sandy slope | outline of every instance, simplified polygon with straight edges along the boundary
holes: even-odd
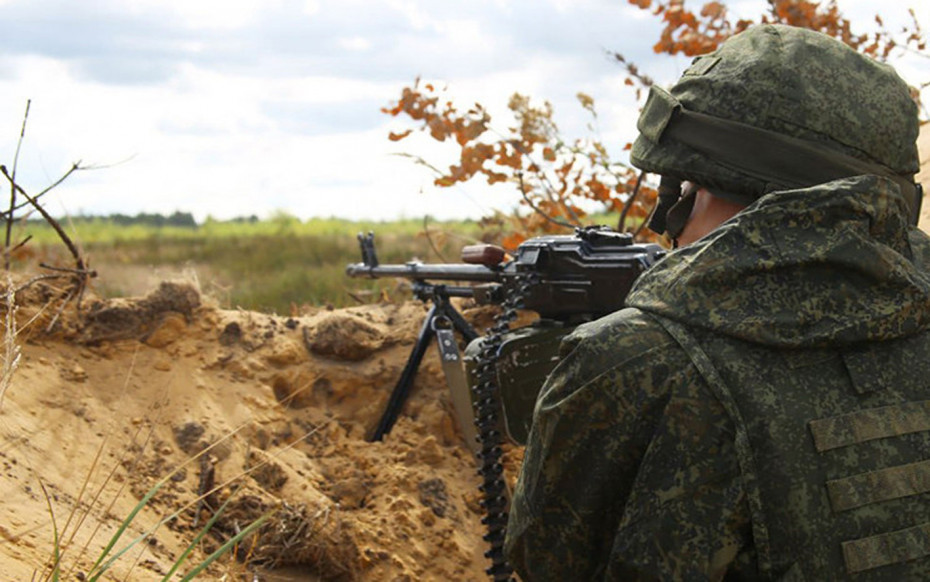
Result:
[[[85,572],[121,520],[158,479],[169,479],[130,529],[134,537],[175,512],[181,512],[118,563],[113,579],[157,580],[210,513],[196,504],[198,491],[213,483],[221,487],[209,500],[214,506],[232,496],[232,504],[203,548],[207,550],[269,509],[275,511],[272,523],[240,550],[240,558],[256,567],[292,566],[288,580],[479,580],[486,568],[474,461],[459,439],[434,351],[426,358],[405,414],[382,444],[364,441],[401,370],[425,309],[417,303],[316,312],[293,319],[206,307],[192,287],[167,283],[145,298],[100,303],[80,320],[72,313],[65,314],[63,330],[49,336],[39,331],[49,318],[49,311],[19,334],[23,357],[0,408],[0,580],[28,580],[49,561],[53,538],[52,515],[65,545],[64,567]],[[18,295],[20,326],[42,306],[48,295],[39,284]],[[243,567],[228,559],[206,579],[253,580]],[[192,457],[209,445],[214,447],[198,458]]]

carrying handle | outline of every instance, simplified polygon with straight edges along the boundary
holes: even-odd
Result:
[[[506,257],[506,251],[501,247],[489,244],[480,244],[476,245],[470,245],[463,247],[461,257],[464,263],[483,265],[489,267],[493,267],[498,265],[504,261]]]

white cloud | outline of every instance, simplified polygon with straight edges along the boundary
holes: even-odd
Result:
[[[119,0],[112,0],[114,10],[125,9],[132,13],[151,17],[159,14],[163,17],[175,17],[187,27],[194,29],[234,30],[244,28],[262,12],[281,2],[274,0],[136,0],[127,3]]]
[[[601,138],[615,152],[635,135],[636,104],[619,68],[603,51],[616,49],[662,82],[675,80],[688,59],[653,55],[651,49],[660,27],[658,20],[620,0],[473,0],[467,3],[426,0],[95,0],[0,0],[0,16],[7,25],[0,41],[0,162],[11,163],[26,98],[34,99],[20,164],[20,176],[30,189],[41,188],[77,160],[104,164],[130,159],[127,163],[74,177],[56,195],[70,212],[122,212],[187,210],[222,217],[284,209],[303,217],[315,215],[380,218],[402,215],[477,216],[493,207],[515,203],[512,189],[471,184],[438,192],[429,171],[391,153],[409,151],[446,165],[453,151],[420,135],[396,144],[386,140],[387,132],[412,125],[379,112],[419,75],[450,87],[449,95],[463,109],[477,101],[489,107],[497,126],[509,126],[505,103],[515,90],[554,103],[557,122],[568,140],[584,134],[589,117],[577,104],[574,94],[584,90],[597,101]],[[900,66],[910,82],[925,81],[926,60]],[[930,2],[913,2],[925,26],[930,26]],[[841,1],[841,9],[853,4],[871,20],[874,3]],[[761,0],[735,5],[755,16],[766,4]],[[882,12],[906,11],[890,5]]]
[[[339,45],[346,50],[361,52],[369,50],[371,47],[371,42],[366,38],[358,36],[348,37],[339,39]]]
[[[394,10],[402,14],[415,30],[423,30],[435,25],[435,21],[425,9],[415,0],[385,0],[385,4]]]
[[[321,8],[321,0],[304,0],[303,7],[303,11],[305,15],[311,16],[319,12]]]
[[[93,164],[132,159],[128,163],[75,178],[60,194],[71,210],[112,211],[191,209],[223,216],[247,211],[249,206],[341,214],[414,212],[438,201],[433,213],[466,212],[474,217],[483,211],[464,196],[415,193],[431,189],[432,176],[407,161],[388,155],[403,148],[386,140],[387,129],[403,123],[378,112],[420,73],[447,79],[458,102],[480,101],[499,111],[515,89],[547,98],[552,88],[573,82],[591,62],[602,65],[598,52],[561,50],[561,55],[539,55],[549,41],[526,33],[563,26],[563,21],[545,21],[547,10],[525,2],[479,1],[470,6],[409,0],[351,1],[200,2],[140,0],[130,3],[101,0],[77,9],[58,0],[34,0],[7,4],[6,16],[22,36],[0,40],[6,58],[0,83],[0,103],[5,111],[21,111],[27,97],[35,99],[21,165],[21,177],[38,188],[77,158]],[[284,194],[310,188],[322,201],[307,205],[307,196],[290,198]],[[445,155],[426,139],[418,151],[441,160]],[[352,196],[365,201],[368,192],[394,192],[361,204],[346,203]],[[12,137],[21,119],[15,113],[5,121]],[[7,139],[0,151],[9,160],[12,145]]]

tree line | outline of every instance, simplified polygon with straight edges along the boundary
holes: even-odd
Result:
[[[103,215],[90,215],[82,214],[70,217],[69,220],[74,223],[105,222],[120,226],[128,226],[139,225],[153,227],[166,227],[197,228],[199,224],[190,212],[176,211],[170,214],[152,213],[141,212],[134,215],[119,213],[114,213]],[[240,223],[255,223],[260,221],[257,215],[235,217],[221,222]],[[29,217],[28,222],[44,222],[43,217]],[[208,217],[208,221],[216,220]]]

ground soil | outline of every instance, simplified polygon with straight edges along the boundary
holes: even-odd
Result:
[[[139,297],[104,301],[85,296],[80,314],[71,307],[58,314],[58,289],[51,281],[29,282],[27,275],[13,273],[1,288],[23,288],[15,296],[17,335],[5,334],[0,362],[15,363],[10,382],[0,386],[0,580],[47,580],[58,537],[62,580],[81,580],[138,501],[161,484],[115,547],[122,548],[139,535],[145,538],[116,561],[104,580],[160,580],[221,503],[229,502],[211,532],[199,543],[193,557],[198,560],[260,516],[270,515],[268,522],[207,572],[205,580],[483,580],[486,563],[475,460],[461,439],[435,351],[430,349],[400,420],[383,442],[366,441],[404,364],[426,310],[417,302],[335,310],[315,309],[291,318],[216,308],[193,282],[149,282],[149,292]],[[930,186],[930,131],[925,127],[920,141],[924,169],[918,178]],[[513,481],[520,451],[511,451],[507,477]],[[924,204],[921,227],[930,231],[930,204]],[[5,294],[0,303],[4,311],[12,304]],[[487,313],[465,312],[487,322]]]
[[[215,308],[191,282],[165,282],[143,297],[102,301],[85,298],[81,315],[70,307],[55,318],[55,287],[39,281],[16,294],[19,362],[0,404],[0,580],[28,580],[48,572],[57,529],[64,580],[75,580],[88,571],[124,518],[157,483],[165,481],[130,526],[117,548],[144,534],[148,537],[117,561],[106,580],[159,580],[221,503],[230,503],[195,555],[200,558],[260,516],[270,514],[270,521],[204,577],[209,580],[481,580],[486,566],[475,459],[460,437],[435,350],[423,362],[407,406],[393,430],[380,443],[366,441],[408,356],[426,308],[417,302],[306,312],[294,318]],[[25,276],[15,275],[13,287],[27,283]]]

